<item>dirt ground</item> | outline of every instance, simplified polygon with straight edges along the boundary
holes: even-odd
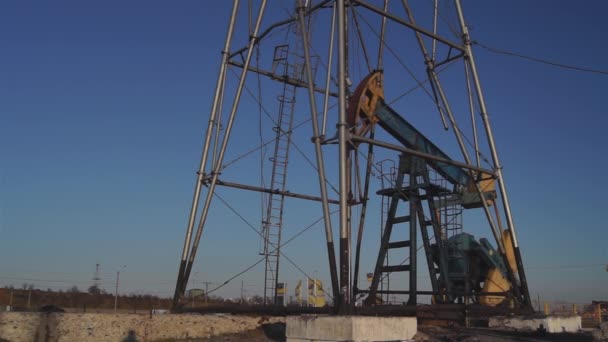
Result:
[[[122,314],[47,314],[25,313],[2,313],[0,317],[0,342],[33,341],[134,341],[127,338],[127,332],[133,332],[136,341],[175,342],[262,342],[285,341],[285,326],[283,317],[216,315],[204,315],[192,314],[151,316],[147,315]],[[599,329],[594,329],[581,334],[560,334],[544,335],[537,333],[522,333],[508,332],[485,328],[463,328],[457,325],[441,325],[436,322],[431,326],[428,322],[419,325],[414,341],[419,342],[475,342],[479,341],[498,342],[520,341],[527,342],[553,341],[566,342],[608,341],[608,324]]]
[[[590,334],[559,334],[545,335],[528,333],[528,334],[509,332],[504,332],[482,328],[474,328],[468,329],[456,327],[444,327],[420,326],[414,340],[417,342],[544,342],[548,341],[565,342],[590,342],[594,341]],[[210,337],[205,339],[173,340],[161,341],[164,342],[224,342],[228,341],[235,342],[266,342],[285,341],[284,326],[282,323],[263,325],[262,328],[235,334],[228,334]]]

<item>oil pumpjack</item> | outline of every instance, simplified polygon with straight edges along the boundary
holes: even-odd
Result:
[[[433,301],[439,303],[463,302],[465,298],[490,306],[497,306],[510,296],[509,292],[521,287],[519,280],[514,277],[518,269],[509,231],[501,230],[500,241],[507,249],[501,254],[484,237],[478,242],[468,233],[456,232],[450,237],[446,222],[442,222],[442,212],[448,206],[458,206],[469,209],[494,206],[496,198],[495,177],[481,170],[469,171],[457,165],[438,147],[405,119],[384,102],[383,75],[382,71],[374,71],[359,84],[350,100],[348,121],[354,135],[362,136],[371,131],[374,125],[379,125],[411,152],[402,152],[399,158],[396,181],[392,187],[378,190],[377,194],[391,199],[370,288],[363,290],[355,289],[355,293],[368,293],[366,304],[371,305],[377,303],[377,293],[409,294],[408,304],[415,305],[417,296],[417,230],[419,229],[431,281]],[[409,272],[409,290],[377,290],[381,278],[396,272]],[[409,248],[409,264],[385,265],[387,250]],[[391,241],[392,231],[405,222],[408,226],[410,240]],[[409,203],[408,215],[397,216],[397,209],[400,203]],[[437,177],[430,177],[433,170],[443,179],[437,182]],[[426,205],[430,214],[426,215],[424,209]]]
[[[355,304],[358,300],[372,308],[390,304],[389,295],[408,296],[408,307],[416,306],[419,296],[430,296],[433,303],[476,303],[487,306],[509,305],[523,309],[530,309],[530,297],[502,170],[460,0],[449,2],[458,19],[458,39],[447,38],[438,30],[439,5],[437,0],[432,1],[432,28],[425,28],[417,23],[407,0],[389,6],[389,0],[380,1],[382,6],[372,1],[348,0],[295,1],[295,10],[285,17],[263,27],[268,1],[260,0],[256,17],[249,1],[247,32],[236,32],[240,1],[233,0],[232,9],[203,147],[175,290],[173,306],[177,311],[186,288],[217,186],[262,193],[266,204],[259,234],[263,242],[262,254],[265,259],[264,305],[276,305],[282,242],[281,236],[286,199],[320,202],[331,286],[335,314],[348,314],[356,311]],[[278,109],[271,121],[274,149],[270,187],[224,180],[225,155],[249,73],[279,84]],[[390,67],[402,65],[385,34],[389,21],[394,29],[402,29],[413,37],[423,57],[429,90],[408,70],[419,87],[429,94],[446,130],[451,129],[463,161],[453,158],[411,123],[407,115],[400,115],[387,99],[386,78],[395,76]],[[359,282],[366,216],[370,210],[374,149],[397,156],[393,179],[375,192],[386,206],[370,285],[366,286]],[[289,157],[290,146],[296,146],[291,133],[298,127],[292,121],[302,114],[310,123],[315,161],[314,172],[318,194],[291,192],[287,172],[293,157]],[[466,137],[439,77],[440,70],[459,62],[464,66],[473,140]],[[271,68],[252,63],[255,52],[279,30],[285,28],[294,36],[291,45],[275,44]],[[477,240],[463,228],[462,213],[475,210],[482,210],[495,246],[484,238]],[[368,67],[369,74],[360,73],[358,86],[351,86],[354,73],[349,72],[357,50],[351,40],[356,40]],[[335,162],[338,183],[336,199],[331,199],[327,187],[326,165]],[[326,43],[325,75],[316,75],[318,55],[313,42]],[[311,17],[318,22],[326,19],[329,34],[313,39]],[[418,290],[419,264],[426,264],[431,290]],[[364,41],[376,34],[378,52],[375,70],[371,66],[369,48]],[[228,68],[239,71],[233,97],[226,96]],[[338,258],[336,252],[330,206],[338,213]],[[248,43],[244,47],[231,48],[234,33],[246,34]],[[379,32],[370,24],[368,34],[361,33],[366,16],[379,19]],[[308,108],[297,102],[298,89],[306,93]],[[383,285],[390,276],[406,278],[396,286],[393,280],[389,288]],[[388,49],[397,61],[390,65],[382,58]],[[334,158],[326,158],[328,147],[338,145]],[[482,167],[480,160],[483,153],[491,155],[486,167]],[[399,255],[401,262],[389,263],[388,254]],[[203,186],[207,189],[202,206],[199,202]],[[332,121],[336,124],[336,132],[326,131]],[[398,239],[396,232],[404,232],[407,238]],[[380,127],[387,139],[378,139]],[[356,206],[360,215],[356,218],[352,211]],[[334,110],[328,103],[335,100]],[[360,157],[367,162],[360,166]],[[224,113],[223,104],[230,109]]]

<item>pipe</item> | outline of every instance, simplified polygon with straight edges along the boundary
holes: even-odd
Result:
[[[360,0],[350,0],[351,3],[359,5],[371,11],[383,16],[411,29],[445,44],[457,50],[461,51],[465,51],[465,48],[442,37],[422,28],[412,24],[400,18],[372,5]]]
[[[306,71],[308,83],[309,101],[311,118],[313,128],[315,151],[319,183],[322,202],[322,208],[323,212],[330,271],[334,299],[338,293],[338,283],[336,266],[335,251],[333,240],[333,233],[331,225],[331,221],[328,200],[324,162],[321,146],[319,132],[316,103],[313,82],[314,84],[312,69],[310,59],[308,36],[307,30],[304,19],[304,5],[302,0],[298,0],[298,16],[303,44]]]
[[[262,20],[266,5],[266,0],[262,0],[253,35],[250,37],[249,46],[243,70],[240,77],[236,91],[234,100],[229,117],[219,154],[216,166],[212,173],[212,177],[203,207],[198,227],[192,248],[185,271],[181,291],[183,293],[189,277],[196,254],[213,196],[220,171],[220,167],[223,160],[234,121],[247,74],[247,70],[249,66],[253,52],[253,48],[257,42],[257,35]]]
[[[349,314],[351,310],[351,289],[349,281],[350,259],[349,251],[350,247],[348,244],[349,239],[348,212],[348,194],[349,190],[347,186],[348,167],[347,163],[348,157],[348,151],[346,109],[346,69],[347,67],[345,19],[345,0],[336,0],[338,21],[338,91],[339,115],[337,128],[338,130],[339,154],[339,185],[340,217],[339,219],[340,225],[340,293],[338,299],[339,304],[338,311],[341,314]]]
[[[239,2],[239,0],[234,0],[224,46],[222,53],[222,59],[218,76],[217,83],[211,110],[202,154],[196,181],[184,243],[180,265],[177,278],[173,302],[173,308],[175,309],[179,303],[179,298],[183,293],[183,277],[190,248],[194,224],[196,217],[200,196],[200,192],[209,150],[214,125],[221,97],[229,51],[234,29]]]
[[[502,197],[503,208],[505,213],[507,226],[511,236],[517,263],[519,276],[524,297],[524,305],[532,310],[528,287],[518,242],[512,216],[508,195],[502,173],[502,168],[496,147],[491,126],[490,124],[484,96],[476,66],[467,27],[464,20],[464,17],[460,0],[455,0],[456,7],[465,45],[465,47],[477,95],[478,102],[491,154],[496,172],[497,179]]]
[[[327,76],[326,78],[324,99],[323,108],[323,114],[322,123],[321,136],[325,136],[326,132],[327,118],[328,113],[329,97],[329,91],[331,78],[331,74],[333,55],[333,50],[335,30],[336,12],[336,3],[334,3],[332,13],[332,17],[330,35],[330,39],[328,51]]]

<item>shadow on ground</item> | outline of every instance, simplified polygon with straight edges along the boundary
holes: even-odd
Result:
[[[286,327],[285,323],[279,322],[273,323],[263,324],[261,328],[264,333],[266,337],[272,341],[277,341],[282,342],[286,340]]]
[[[205,338],[189,339],[178,339],[164,340],[161,342],[224,342],[228,341],[235,342],[282,342],[286,341],[285,332],[285,323],[268,323],[266,324],[262,324],[260,328],[239,333],[218,335]]]
[[[414,340],[420,342],[478,342],[541,342],[549,341],[562,342],[593,342],[594,340],[590,334],[578,333],[570,333],[550,334],[538,332],[523,333],[521,332],[503,331],[486,328],[466,328],[454,327],[450,328],[444,327],[421,326]]]

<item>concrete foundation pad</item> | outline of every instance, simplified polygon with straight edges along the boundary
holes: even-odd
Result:
[[[384,317],[362,316],[336,316],[314,315],[303,315],[299,316],[288,316],[286,319],[286,342],[302,342],[341,341],[358,342],[403,341],[412,340],[417,331],[417,319],[414,317]]]
[[[531,317],[519,316],[514,316],[510,317],[504,316],[498,316],[489,318],[489,327],[492,328],[525,332],[538,331],[544,329],[549,333],[560,333],[565,332],[574,333],[579,331],[582,327],[581,316],[570,316],[566,317],[560,316]]]

